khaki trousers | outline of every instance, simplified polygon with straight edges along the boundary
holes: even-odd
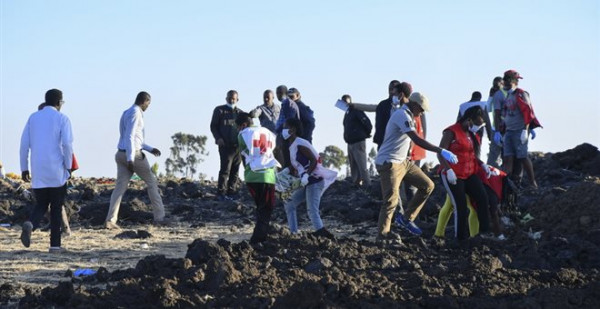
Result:
[[[129,171],[127,167],[127,160],[125,152],[118,151],[115,156],[115,160],[117,164],[117,178],[115,186],[111,196],[110,205],[106,220],[116,224],[122,198],[127,189],[129,181],[131,178],[134,171],[147,185],[147,190],[153,209],[154,221],[162,221],[165,216],[164,206],[159,191],[158,182],[155,176],[152,172],[148,161],[146,157],[141,151],[137,151],[135,155],[133,167],[133,172]]]
[[[411,221],[415,220],[423,206],[435,187],[433,181],[417,166],[412,161],[406,160],[401,163],[386,163],[376,166],[378,172],[380,176],[383,201],[380,211],[378,223],[378,233],[383,236],[390,232],[392,218],[394,211],[398,205],[399,195],[399,188],[402,181],[405,180],[407,184],[416,187],[417,191],[411,200],[409,201],[405,211],[404,216]]]

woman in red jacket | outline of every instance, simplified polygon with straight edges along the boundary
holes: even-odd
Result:
[[[475,106],[466,110],[461,118],[454,124],[445,129],[440,143],[440,147],[447,149],[455,154],[458,158],[458,164],[451,164],[438,154],[439,159],[442,164],[441,179],[454,207],[455,235],[457,239],[462,240],[469,238],[468,219],[468,211],[466,198],[467,194],[476,202],[478,219],[480,224],[480,233],[485,234],[489,233],[489,210],[487,193],[481,180],[477,175],[479,167],[484,169],[488,178],[491,174],[489,167],[478,159],[480,148],[480,142],[475,133],[485,125],[483,111],[480,106]]]

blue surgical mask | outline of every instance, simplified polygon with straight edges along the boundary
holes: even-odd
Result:
[[[283,129],[282,131],[282,135],[283,139],[287,140],[288,139],[290,138],[291,134],[289,133],[289,129]]]
[[[235,102],[234,104],[229,104],[229,103],[226,105],[232,109],[234,109],[236,106]]]
[[[395,106],[396,105],[400,104],[400,101],[398,96],[393,96],[392,98],[392,102]]]

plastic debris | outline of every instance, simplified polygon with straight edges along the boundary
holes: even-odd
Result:
[[[501,219],[502,223],[507,227],[511,227],[515,225],[514,224],[510,218],[506,216],[502,216]]]
[[[294,190],[300,187],[300,178],[291,175],[288,168],[286,168],[277,173],[276,177],[276,181],[275,188],[277,192],[285,192]]]
[[[543,231],[532,232],[531,228],[527,233],[529,238],[534,239],[532,240],[537,240],[541,239],[541,234],[542,236]]]
[[[525,224],[535,219],[534,218],[533,216],[532,216],[528,213],[519,221],[523,224]]]
[[[96,270],[91,269],[87,268],[83,268],[85,269],[78,269],[74,271],[73,275],[76,277],[81,277],[88,276],[96,274]]]

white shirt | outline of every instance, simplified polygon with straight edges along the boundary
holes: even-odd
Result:
[[[482,108],[483,112],[487,112],[487,105],[488,103],[484,101],[469,101],[471,102],[467,102],[460,104],[459,109],[459,116],[462,117],[467,109],[468,109],[475,106],[479,106]]]
[[[134,104],[133,106],[123,112],[120,122],[120,137],[118,145],[118,149],[125,150],[127,159],[129,161],[134,161],[135,153],[141,150],[152,151],[153,147],[144,143],[144,130],[143,111],[138,105]]]
[[[41,110],[34,113],[29,117],[21,137],[20,154],[20,163],[22,171],[29,171],[29,153],[31,149],[31,166],[32,188],[36,189],[41,188],[54,188],[64,186],[69,177],[69,170],[72,166],[73,151],[72,146],[73,138],[70,120],[67,116],[61,113],[53,106],[46,106]]]
[[[403,105],[400,109],[393,111],[385,130],[385,134],[383,142],[376,157],[375,162],[377,165],[381,165],[387,162],[394,163],[402,163],[408,158],[408,152],[410,148],[411,140],[406,133],[412,131],[416,131],[414,119],[412,114],[407,105]]]

